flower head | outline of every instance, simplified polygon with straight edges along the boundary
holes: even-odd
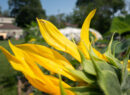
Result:
[[[110,51],[111,45],[111,41],[107,51],[103,54],[102,54],[94,48],[91,45],[91,43],[89,39],[89,28],[91,20],[93,17],[96,11],[96,9],[93,10],[93,11],[89,13],[83,24],[80,35],[81,39],[79,44],[77,45],[71,41],[66,38],[52,23],[46,20],[41,19],[37,19],[40,30],[41,33],[46,42],[51,46],[58,50],[65,52],[69,54],[81,63],[83,66],[84,71],[78,70],[75,69],[72,65],[66,58],[56,51],[47,47],[41,45],[31,44],[27,44],[13,45],[9,40],[9,44],[14,54],[15,55],[10,54],[7,50],[0,46],[0,48],[14,69],[19,71],[23,73],[24,75],[32,85],[41,91],[54,95],[60,95],[59,80],[58,78],[50,74],[51,75],[46,75],[42,72],[38,66],[39,65],[43,67],[50,72],[62,75],[73,81],[83,82],[87,82],[89,84],[93,84],[96,80],[92,78],[99,75],[96,71],[96,70],[100,69],[99,68],[95,63],[93,60],[92,55],[93,55],[95,59],[100,64],[97,64],[101,66],[101,70],[108,69],[108,70],[112,70],[114,72],[113,68],[110,68],[107,64],[107,62],[117,67],[120,67],[119,62],[115,57],[111,55],[111,49]],[[62,80],[63,87],[66,88],[70,88],[70,86],[63,81]],[[68,95],[74,95],[74,93],[67,89],[65,90]],[[95,65],[96,69],[93,69]],[[93,66],[92,63],[94,63],[95,64]],[[104,67],[102,67],[102,63],[103,65]],[[91,50],[92,54],[90,52]],[[105,68],[106,65],[107,68]],[[129,64],[128,67],[129,69]]]

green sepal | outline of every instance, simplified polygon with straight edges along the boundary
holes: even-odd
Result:
[[[96,87],[88,86],[79,86],[81,87],[77,87],[67,88],[70,90],[76,93],[76,95],[104,95],[100,89]]]
[[[114,56],[111,51],[111,50],[113,39],[114,34],[113,34],[110,42],[109,43],[108,47],[105,53],[104,54],[107,59],[109,63],[120,69],[122,68],[122,65],[121,65],[119,60],[116,58]]]
[[[96,72],[93,64],[91,60],[86,60],[86,59],[83,53],[79,50],[79,53],[81,57],[81,63],[84,71],[89,74],[94,75],[96,75]],[[115,72],[113,68],[111,68],[111,66],[105,61],[99,58],[98,57],[94,52],[92,49],[92,47],[90,47],[90,49],[91,55],[98,65],[100,65],[101,70],[105,70],[103,69],[108,70]],[[87,47],[86,48],[88,51]]]
[[[126,80],[125,79],[126,84],[123,86],[122,90],[124,95],[126,95],[124,94],[129,95],[130,95],[130,79],[130,75],[129,74]],[[129,94],[127,94],[125,93],[129,93]]]
[[[95,70],[97,74],[97,83],[98,83],[100,87],[103,91],[105,94],[106,95],[121,95],[121,89],[119,81],[117,76],[115,72],[109,71],[111,70],[102,69],[101,65],[99,65],[97,61],[93,58],[92,53],[92,47],[90,47],[90,51],[88,51],[93,64],[94,64]],[[109,63],[108,65],[104,65],[106,66],[110,65]],[[112,68],[111,66],[110,68]]]
[[[115,42],[115,44],[113,46],[113,55],[115,58],[115,52],[116,46],[121,42]]]
[[[99,58],[98,58],[98,56],[94,53],[94,51],[93,51],[92,46],[90,46],[90,50],[88,50],[88,48],[86,47],[87,50],[88,50],[88,53],[89,53],[91,60],[86,60],[84,59],[82,63],[84,64],[83,66],[84,66],[84,70],[89,73],[88,70],[90,69],[87,67],[87,65],[85,64],[85,62],[88,62],[89,64],[88,64],[88,67],[90,64],[93,64],[93,65],[91,65],[92,71],[89,72],[92,72],[91,74],[93,73],[95,75],[96,74],[96,69],[95,69],[95,66],[94,66],[93,61],[97,62],[95,63],[96,67],[99,67],[100,68],[100,70],[108,70],[111,71],[115,73],[115,70],[112,68],[112,66],[105,61]],[[80,54],[81,55],[81,59],[84,57],[83,54],[82,55]],[[94,59],[92,60],[92,59]],[[93,69],[94,69],[94,70]],[[92,71],[93,71],[93,72]]]
[[[130,46],[128,50],[129,51],[127,51],[123,61],[122,75],[121,78],[121,87],[124,94],[128,93],[127,92],[127,89],[129,92],[130,86],[130,75],[128,74],[127,67],[130,53]]]
[[[60,74],[59,76],[59,81],[60,91],[61,95],[67,95],[65,91],[64,92],[64,88],[61,81],[62,81],[61,76]]]
[[[91,84],[95,82],[95,77],[92,76],[88,74],[87,75],[82,71],[78,70],[74,70],[68,69],[70,73],[79,79],[79,80],[84,81],[89,84]]]
[[[92,60],[86,60],[86,59],[83,53],[79,50],[79,52],[81,59],[81,64],[83,68],[83,70],[89,74],[94,75],[96,75],[96,73],[93,65],[91,61]]]
[[[85,72],[92,75],[96,76],[96,72],[94,68],[93,63],[92,64],[91,60],[87,60],[85,61],[84,62],[84,68],[83,66],[84,70],[83,68],[84,72]]]

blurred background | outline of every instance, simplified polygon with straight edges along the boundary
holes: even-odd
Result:
[[[96,8],[97,10],[95,15],[93,19],[92,20],[90,27],[90,39],[94,39],[93,44],[93,46],[103,53],[105,51],[112,34],[113,33],[115,33],[114,41],[113,43],[113,47],[116,47],[115,52],[116,56],[121,60],[127,49],[130,44],[130,0],[0,0],[0,46],[2,46],[9,50],[11,53],[11,51],[8,44],[8,39],[10,39],[11,40],[13,44],[30,43],[40,44],[51,47],[44,41],[39,31],[38,26],[36,21],[36,17],[38,18],[45,19],[50,21],[70,40],[74,39],[76,41],[77,45],[80,39],[80,32],[83,22],[87,16],[90,11]],[[41,92],[31,86],[20,72],[13,70],[11,66],[8,62],[4,55],[0,51],[0,95],[28,95],[32,93],[35,95],[43,95],[45,94]],[[77,61],[69,56],[70,55],[65,54],[64,56],[73,64]],[[44,68],[43,71],[45,71]]]

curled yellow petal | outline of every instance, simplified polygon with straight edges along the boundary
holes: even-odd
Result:
[[[130,70],[130,60],[128,60],[128,67],[127,68],[129,72]]]
[[[95,9],[91,11],[85,20],[82,26],[81,33],[80,35],[81,39],[79,45],[80,50],[83,52],[87,59],[90,59],[89,54],[86,48],[87,46],[88,50],[91,44],[89,38],[89,29],[91,20],[93,17],[96,11],[96,9]],[[94,53],[100,58],[104,60],[105,59],[103,55],[95,49],[93,48]]]
[[[49,58],[47,59],[53,60],[58,64],[62,66],[66,67],[70,69],[74,69],[74,68],[71,64],[70,62],[69,64],[69,62],[66,58],[56,51],[47,47],[41,45],[31,44],[19,44],[21,45],[16,45],[17,47],[23,50],[29,54],[31,53],[37,55],[41,56],[42,57]]]
[[[58,50],[66,52],[73,56],[73,57],[79,61],[81,61],[79,53],[77,49],[77,47],[74,43],[69,40],[61,33],[60,32],[53,24],[48,21],[41,19],[37,19],[39,25],[40,31],[43,37],[48,44],[52,46]]]
[[[26,54],[27,53],[23,51],[18,48],[12,44],[11,44],[10,40],[9,43],[10,47],[15,55],[16,58],[22,61],[21,64],[23,64],[27,67],[26,68],[22,68],[21,72],[23,72],[25,76],[29,76],[26,78],[30,77],[29,80],[32,79],[34,79],[42,83],[43,84],[46,84],[47,81],[48,85],[51,85],[49,86],[53,88],[54,90],[55,88],[55,87],[51,81],[46,78],[46,77],[39,68],[33,61],[31,58],[32,57],[30,57]],[[17,63],[14,64],[17,66]],[[46,85],[42,85],[44,86]],[[44,88],[43,89],[44,91]]]
[[[0,49],[6,57],[12,66],[15,70],[22,71],[24,69],[22,68],[27,68],[27,66],[23,63],[21,62],[23,61],[21,61],[14,56],[9,53],[6,49],[0,46]],[[29,72],[29,71],[28,70],[28,72]]]
[[[16,47],[10,43],[11,48],[13,51],[15,55],[16,56],[11,55],[7,50],[2,47],[0,47],[0,51],[1,49],[2,51],[7,58],[10,63],[13,67],[15,69],[22,72],[30,83],[35,87],[41,91],[48,93],[52,95],[60,95],[60,94],[59,86],[60,85],[56,84],[56,80],[54,84],[54,79],[59,80],[54,77],[51,77],[47,75],[44,75],[37,65],[33,62],[34,61],[30,59],[32,58],[30,57],[23,51]],[[65,87],[68,86],[66,87],[71,87],[65,83],[63,83]],[[69,93],[73,93],[69,91],[70,92],[66,91]]]
[[[96,9],[95,9],[91,11],[85,20],[82,26],[81,33],[80,34],[81,40],[82,40],[88,45],[90,45],[89,36],[89,29],[91,20],[93,17],[96,11]]]
[[[53,88],[50,87],[52,86],[47,85],[47,81],[45,85],[42,81],[37,80],[39,79],[32,78],[32,77],[25,74],[25,76],[31,85],[38,89],[39,90],[49,94],[54,95],[55,93],[55,95],[59,95],[58,92],[59,94],[59,90],[58,87],[54,86],[55,88],[54,87],[55,91],[54,92]],[[43,77],[43,79],[44,79],[44,78]],[[49,79],[48,78],[48,80],[49,80]]]
[[[37,63],[39,64],[48,70],[54,73],[56,73],[61,74],[74,81],[78,80],[75,76],[71,75],[71,74],[68,69],[70,69],[74,70],[73,66],[60,54],[56,51],[55,51],[52,49],[48,48],[44,46],[32,44],[20,44],[22,45],[17,45],[17,47],[24,51],[30,56],[31,56],[32,60]]]
[[[61,85],[59,83],[59,79],[56,78],[51,76],[47,76],[49,80],[50,78],[51,82],[52,80],[55,85]],[[62,80],[62,84],[64,88],[70,88],[72,86],[70,86],[64,82]],[[65,89],[65,91],[67,94],[68,95],[76,95],[74,93],[69,90]]]
[[[31,71],[29,67],[28,69],[28,65],[23,61],[22,61],[9,53],[7,50],[2,47],[0,47],[0,49],[4,54],[14,69],[22,72],[24,75],[29,76],[27,78],[30,82],[30,79],[35,79],[33,80],[42,81],[38,79],[37,78],[32,71],[32,69]],[[44,86],[46,82],[42,82],[44,81],[40,82],[43,86],[44,83]],[[34,82],[33,82],[34,84],[36,83]],[[37,71],[36,72],[37,74]]]

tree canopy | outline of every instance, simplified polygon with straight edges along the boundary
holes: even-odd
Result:
[[[42,4],[41,6],[40,0],[8,0],[9,7],[10,11],[10,16],[15,17],[16,17],[16,23],[17,25],[22,27],[26,27],[27,24],[31,24],[31,22],[36,20],[36,17],[42,18],[40,17],[45,18],[46,16],[45,12],[42,8]]]
[[[75,19],[73,20],[75,24],[76,22],[80,28],[81,27],[84,20],[87,15],[92,9],[96,8],[97,10],[96,14],[92,22],[92,27],[98,30],[102,33],[103,33],[109,30],[112,18],[113,18],[115,13],[120,10],[121,11],[122,11],[125,5],[124,0],[77,0],[76,5],[77,8],[74,11],[73,18]]]
[[[59,15],[54,15],[48,16],[48,20],[52,22],[56,27],[60,28],[64,28],[65,26],[65,15],[63,14],[57,14]]]
[[[0,16],[2,12],[1,7],[0,5]]]

